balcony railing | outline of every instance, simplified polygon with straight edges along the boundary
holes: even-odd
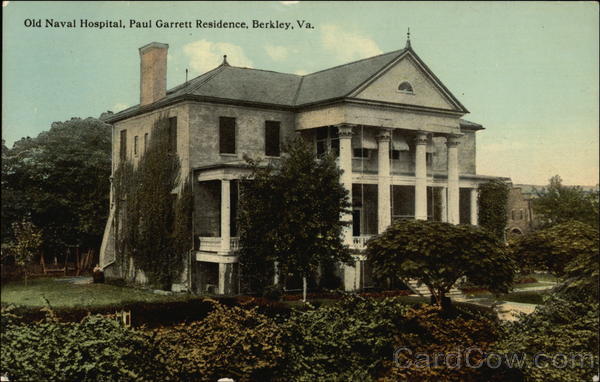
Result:
[[[199,250],[203,251],[218,252],[222,251],[222,241],[221,237],[202,237],[202,236],[198,238],[200,243]],[[239,237],[232,237],[230,240],[230,250],[234,251],[239,249]]]
[[[353,244],[352,248],[355,249],[361,250],[366,249],[366,244],[368,240],[372,238],[373,235],[363,235],[359,236],[354,236],[353,239]]]

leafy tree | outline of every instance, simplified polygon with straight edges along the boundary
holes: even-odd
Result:
[[[62,250],[65,244],[75,244],[84,248],[97,249],[100,245],[108,212],[109,178],[111,171],[111,127],[96,118],[72,118],[71,120],[53,123],[49,131],[42,132],[35,138],[24,138],[14,143],[10,150],[3,143],[2,152],[2,242],[10,241],[13,234],[11,227],[13,222],[20,221],[23,216],[30,215],[33,223],[43,230],[44,251],[51,253]]]
[[[39,255],[43,244],[42,237],[42,232],[27,218],[23,218],[22,221],[13,223],[14,241],[9,244],[8,249],[9,254],[13,255],[15,259],[15,263],[19,265],[23,268],[25,277],[25,282],[27,282],[27,266],[33,262],[35,256]]]
[[[575,186],[563,186],[561,177],[557,175],[550,178],[548,186],[537,192],[537,198],[533,200],[533,210],[540,220],[543,227],[547,227],[573,220],[582,222],[598,228],[599,222],[599,212],[598,203],[599,195],[597,191],[591,192],[585,192],[581,187]]]
[[[189,179],[180,180],[180,162],[177,154],[170,151],[168,118],[161,116],[156,121],[150,136],[147,149],[135,169],[129,161],[122,161],[115,173],[116,206],[117,226],[117,251],[122,268],[127,270],[129,257],[133,258],[135,267],[142,270],[152,284],[164,289],[170,289],[173,282],[180,276],[183,266],[184,255],[191,247],[191,209],[192,199]],[[177,192],[177,186],[181,186],[181,192]]]
[[[493,233],[499,239],[504,239],[507,220],[507,206],[509,191],[509,186],[502,180],[495,179],[481,185],[479,189],[478,199],[479,211],[479,225]]]
[[[492,292],[503,293],[508,291],[514,277],[513,262],[505,252],[503,244],[488,231],[478,227],[467,225],[455,225],[439,222],[416,220],[412,221],[399,221],[390,226],[386,231],[368,242],[366,252],[368,261],[372,264],[373,277],[381,281],[389,279],[395,282],[414,278],[427,286],[438,305],[441,306],[445,296],[457,280],[464,277],[466,281],[487,288]]]
[[[332,156],[326,156],[317,161],[313,149],[298,138],[285,148],[287,152],[278,164],[262,166],[256,161],[248,160],[252,170],[252,175],[242,183],[241,191],[239,221],[240,225],[240,262],[245,283],[248,288],[255,291],[263,291],[265,287],[272,284],[275,261],[281,278],[294,274],[300,276],[305,280],[316,272],[320,264],[342,261],[349,262],[351,257],[348,248],[342,244],[341,233],[344,223],[340,221],[340,214],[348,211],[350,204],[347,192],[339,182],[340,172]],[[304,296],[306,293],[306,282],[304,282]]]
[[[598,230],[584,223],[572,221],[553,226],[542,230],[529,233],[511,244],[509,248],[511,255],[519,266],[521,273],[530,273],[534,271],[547,271],[559,277],[565,276],[567,265],[581,256],[584,260],[598,258]],[[574,264],[569,272],[575,272],[579,267]]]

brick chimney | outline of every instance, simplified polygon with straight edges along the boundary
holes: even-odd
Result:
[[[166,96],[166,82],[167,60],[168,44],[153,42],[139,48],[140,58],[140,105],[142,106],[150,104]]]

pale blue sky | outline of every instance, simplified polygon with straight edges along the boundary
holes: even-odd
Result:
[[[544,184],[554,174],[560,174],[567,184],[593,185],[598,183],[598,67],[598,4],[594,2],[538,2],[524,3],[440,2],[159,2],[8,2],[3,12],[3,88],[2,138],[10,145],[22,136],[36,136],[53,122],[77,117],[98,116],[105,110],[117,111],[137,103],[139,98],[139,47],[151,41],[169,43],[168,87],[184,82],[185,68],[189,68],[191,78],[217,65],[222,54],[227,54],[232,65],[295,73],[306,73],[404,47],[407,27],[411,28],[413,49],[471,112],[465,118],[482,124],[487,128],[478,134],[478,173],[511,177],[515,183]],[[232,21],[273,20],[289,21],[306,20],[315,26],[314,30],[206,29],[70,29],[26,28],[24,19],[50,19],[60,20],[85,19],[96,21],[122,19],[127,25],[129,19],[183,21],[223,19]]]

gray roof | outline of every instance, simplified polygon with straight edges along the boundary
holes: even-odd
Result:
[[[292,108],[339,99],[347,96],[404,53],[411,49],[405,48],[305,75],[300,75],[230,66],[225,60],[220,66],[185,83],[168,90],[165,97],[150,105],[136,105],[108,117],[108,122],[112,122],[171,103],[186,97],[218,101],[242,102],[267,105],[285,108]],[[483,128],[472,122],[464,121],[471,128]],[[450,95],[461,108],[460,102]],[[423,62],[425,70],[430,71]],[[440,81],[440,86],[447,90]],[[436,79],[435,74],[429,73]]]

